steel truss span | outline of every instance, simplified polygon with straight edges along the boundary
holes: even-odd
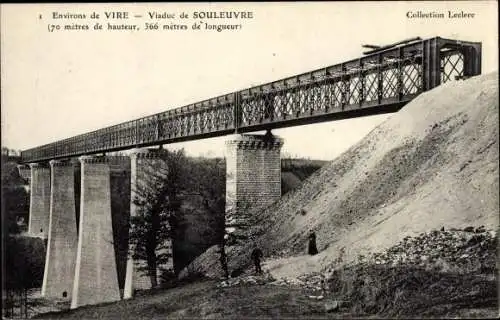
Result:
[[[447,39],[437,37],[425,40],[416,40],[375,50],[360,58],[217,97],[149,116],[108,127],[23,151],[21,155],[23,163],[46,161],[52,159],[75,157],[80,155],[100,153],[232,134],[300,125],[397,111],[405,104],[421,93],[448,81],[481,74],[481,43]]]

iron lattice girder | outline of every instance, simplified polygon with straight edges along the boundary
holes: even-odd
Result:
[[[298,125],[386,112],[394,112],[423,91],[430,90],[441,83],[458,78],[481,74],[481,43],[467,42],[436,37],[382,50],[353,60],[224,95],[160,113],[97,130],[21,152],[22,163],[46,161],[52,159],[72,157],[189,140]]]

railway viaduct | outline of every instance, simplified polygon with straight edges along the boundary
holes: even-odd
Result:
[[[395,112],[418,95],[448,81],[481,74],[481,43],[469,42],[436,37],[428,39],[415,38],[382,47],[376,46],[359,58],[202,101],[192,104],[22,151],[19,169],[22,176],[30,180],[30,205],[29,234],[47,239],[47,251],[42,296],[71,299],[71,308],[132,297],[134,289],[147,288],[149,281],[137,271],[139,261],[134,261],[131,257],[119,258],[116,254],[118,240],[128,233],[127,225],[118,226],[112,222],[117,201],[111,191],[114,183],[130,191],[130,216],[136,214],[138,205],[134,203],[135,191],[142,182],[147,180],[147,172],[144,168],[153,163],[162,163],[162,148],[147,148],[176,142],[228,135],[226,163],[227,182],[226,193],[226,225],[229,230],[238,226],[242,202],[254,206],[266,206],[280,198],[280,151],[284,140],[269,133],[273,129],[385,113]],[[130,156],[109,156],[109,152],[134,149]],[[268,130],[266,135],[249,134],[260,130]],[[128,243],[120,243],[119,247],[129,251]],[[125,271],[118,276],[117,265]]]

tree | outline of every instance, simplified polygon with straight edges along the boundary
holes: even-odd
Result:
[[[226,173],[225,160],[220,158],[213,159],[199,159],[190,166],[191,170],[188,181],[189,181],[188,188],[190,192],[200,196],[203,209],[212,217],[210,228],[215,234],[215,243],[219,248],[221,266],[227,279],[228,275],[227,258],[225,252],[225,199]]]
[[[3,278],[2,287],[5,298],[2,302],[3,310],[5,314],[11,317],[16,315],[15,308],[19,306],[19,314],[17,316],[22,316],[26,317],[27,311],[27,289],[40,286],[43,278],[43,273],[45,254],[45,245],[42,239],[19,236],[19,233],[22,231],[17,223],[19,218],[24,218],[27,222],[29,214],[29,195],[25,187],[25,182],[20,176],[17,168],[17,164],[2,155],[1,172],[1,214],[2,230],[1,234],[2,246],[2,274]]]
[[[138,207],[136,215],[131,216],[131,224],[130,241],[134,260],[140,260],[145,261],[145,265],[140,269],[150,277],[152,287],[158,286],[158,270],[172,258],[174,263],[174,273],[176,274],[192,259],[200,253],[186,245],[189,241],[186,237],[188,228],[194,228],[207,241],[203,243],[207,248],[217,243],[221,249],[221,263],[227,275],[227,267],[225,261],[224,240],[225,180],[225,163],[223,159],[186,158],[183,149],[175,152],[164,150],[157,161],[151,160],[141,164],[143,173],[137,178],[135,196],[132,200]],[[187,212],[192,214],[198,212],[203,213],[204,226],[199,228],[190,224],[186,217]],[[166,248],[171,243],[179,245],[172,247],[172,253]]]
[[[1,203],[2,225],[2,232],[5,234],[13,234],[21,232],[17,224],[17,219],[21,217],[26,221],[28,221],[29,215],[29,195],[24,186],[24,181],[19,175],[16,162],[2,162],[1,189]]]
[[[158,268],[167,263],[172,256],[168,249],[170,246],[172,235],[179,224],[182,217],[180,210],[181,204],[182,180],[186,158],[183,150],[172,152],[165,150],[158,155],[158,161],[146,161],[141,168],[144,174],[138,175],[134,192],[135,196],[132,200],[137,207],[137,213],[131,217],[131,224],[130,241],[134,260],[141,260],[146,261],[145,270],[149,277],[153,288],[158,287]]]

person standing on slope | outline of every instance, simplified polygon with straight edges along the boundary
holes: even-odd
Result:
[[[260,263],[261,263],[261,259],[263,258],[263,253],[261,249],[256,246],[258,245],[254,244],[254,249],[252,250],[251,257],[254,263],[256,274],[262,274],[262,271]]]
[[[308,253],[308,254],[313,255],[317,254],[318,252],[318,250],[316,244],[316,236],[314,232],[311,232],[309,236]]]

